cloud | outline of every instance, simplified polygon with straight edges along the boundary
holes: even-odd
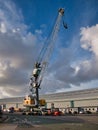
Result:
[[[55,79],[54,82],[59,84],[59,88],[55,89],[56,88],[52,88],[52,91],[57,92],[61,91],[62,90],[67,90],[67,86],[69,89],[69,90],[73,90],[72,87],[73,85],[75,89],[75,85],[77,89],[81,89],[81,85],[83,89],[87,88],[85,84],[91,83],[94,81],[98,80],[98,24],[97,24],[90,27],[85,27],[81,28],[80,33],[81,37],[80,38],[80,42],[76,37],[76,41],[74,38],[71,44],[72,45],[68,47],[70,48],[64,48],[60,50],[59,57],[60,57],[59,60],[56,60],[52,67],[52,71],[54,79]],[[87,52],[84,58],[83,56],[82,56],[81,51],[84,51],[84,50]],[[79,48],[81,48],[81,50],[79,53],[78,47]],[[79,56],[83,57],[78,59],[78,56],[81,57]],[[77,55],[77,51],[79,55]],[[88,87],[91,86],[90,84]],[[76,48],[76,50],[73,49]],[[59,83],[60,81],[60,85]]]
[[[3,97],[10,96],[16,96],[25,94],[28,89],[29,79],[32,72],[34,62],[37,57],[37,56],[36,52],[40,50],[40,44],[42,44],[39,38],[37,37],[40,35],[36,35],[30,32],[28,32],[27,25],[26,26],[23,22],[23,17],[20,10],[18,9],[12,1],[2,1],[0,0],[0,5],[2,5],[2,7],[0,9],[0,90],[2,94]],[[24,89],[25,87],[26,91]]]
[[[41,34],[42,34],[42,30],[35,30],[36,33]]]
[[[7,32],[6,31],[6,28],[4,24],[4,23],[1,22],[0,32],[3,33]]]
[[[0,22],[2,22],[4,26],[5,26],[7,30],[10,30],[16,27],[19,28],[21,28],[22,32],[24,30],[25,32],[26,25],[24,24],[23,23],[24,20],[23,17],[21,10],[18,8],[16,6],[12,0],[7,1],[5,0],[4,1],[0,0]]]
[[[52,72],[51,73],[47,72],[44,77],[42,84],[41,83],[41,88],[40,93],[42,94],[46,94],[58,92],[60,90],[68,88],[71,88],[71,86],[61,80],[56,78]]]
[[[82,35],[81,40],[81,46],[82,48],[87,50],[91,52],[96,56],[98,56],[98,24],[97,24],[94,26],[85,28],[81,28],[81,37]]]
[[[29,93],[28,90],[27,86],[23,87],[25,86],[21,87],[16,87],[18,86],[10,87],[12,86],[6,87],[6,90],[5,87],[1,86],[3,87],[0,87],[0,98],[14,97],[20,96],[18,97],[24,96],[25,93],[25,95]]]
[[[80,41],[81,43],[81,47],[89,52],[91,52],[91,59],[85,60],[87,61],[82,61],[80,65],[79,66],[80,70],[78,72],[77,76],[80,76],[82,80],[83,78],[85,82],[86,80],[89,81],[98,79],[98,24],[97,24],[94,26],[85,28],[81,28],[81,34],[80,32],[81,37]]]

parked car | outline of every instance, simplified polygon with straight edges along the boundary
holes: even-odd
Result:
[[[0,112],[0,118],[2,118],[3,113],[1,109]]]
[[[46,109],[48,108],[44,108],[40,111],[42,111],[42,115],[51,115],[51,109],[50,108]]]
[[[14,107],[10,107],[9,109],[9,113],[14,113]]]
[[[84,114],[85,113],[82,109],[79,113],[80,114]]]
[[[89,111],[84,112],[87,114],[91,114],[93,112]]]
[[[52,111],[52,115],[57,116],[63,115],[62,114],[62,112],[58,109],[60,108],[54,108]]]
[[[54,111],[53,115],[55,116],[59,116],[62,115],[61,111]]]
[[[42,114],[41,110],[34,110],[33,112],[32,110],[32,115],[42,115]]]

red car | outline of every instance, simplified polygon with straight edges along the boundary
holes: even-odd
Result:
[[[54,114],[54,116],[60,116],[61,114],[61,112],[59,111],[55,111]]]
[[[53,114],[55,116],[59,116],[63,113],[62,112],[58,110],[60,109],[54,109]]]

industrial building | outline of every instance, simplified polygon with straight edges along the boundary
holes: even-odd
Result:
[[[76,91],[66,92],[51,94],[44,95],[40,95],[40,99],[41,98],[46,100],[46,106],[47,108],[51,108],[52,106],[58,108],[60,108],[62,111],[66,109],[67,110],[74,111],[76,108],[81,107],[92,112],[94,112],[98,111],[98,88],[93,88],[95,89],[89,89]],[[0,105],[1,105],[3,109],[10,109],[8,108],[13,107],[17,109],[20,108],[24,108],[23,103],[23,101],[24,97],[13,97],[15,98],[10,98],[0,99]]]

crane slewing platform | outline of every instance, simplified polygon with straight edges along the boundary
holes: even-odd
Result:
[[[64,15],[64,9],[62,8],[61,7],[58,11],[58,15],[55,22],[54,26],[50,35],[46,40],[40,53],[34,65],[33,71],[32,75],[30,79],[30,92],[32,93],[24,98],[24,103],[22,104],[26,107],[33,108],[31,107],[36,107],[38,108],[40,106],[45,106],[46,102],[45,103],[45,99],[39,99],[39,92],[40,86],[44,76],[44,74],[48,65],[48,63],[53,51],[55,42],[57,37],[58,32],[60,28],[61,23],[63,15]],[[66,25],[63,22],[64,26]],[[67,30],[67,25],[66,28]]]

